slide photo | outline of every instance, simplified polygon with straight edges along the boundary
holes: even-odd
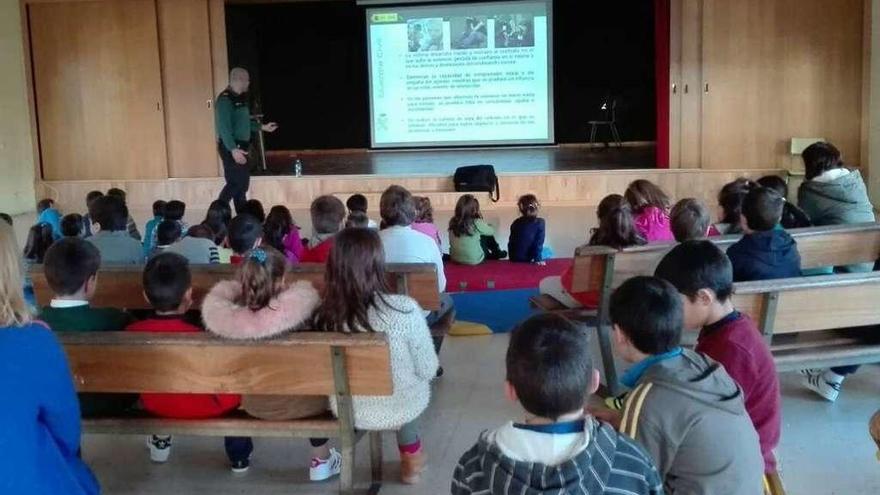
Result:
[[[409,52],[439,51],[443,50],[444,45],[443,28],[443,18],[427,18],[423,19],[411,19],[407,21],[407,28]]]
[[[515,14],[511,15],[501,15],[495,16],[495,48],[530,47],[535,46],[534,26],[534,16],[530,14]]]
[[[485,49],[488,45],[487,23],[488,19],[487,16],[469,16],[467,17],[452,17],[450,20],[450,30],[452,34],[452,49],[460,50],[473,49]]]

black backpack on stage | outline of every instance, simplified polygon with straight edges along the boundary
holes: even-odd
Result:
[[[498,178],[492,165],[472,165],[457,168],[454,175],[455,192],[487,192],[492,194],[492,201],[497,202],[500,198],[500,190]]]

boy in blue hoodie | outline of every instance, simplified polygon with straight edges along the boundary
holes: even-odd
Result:
[[[734,281],[738,282],[797,277],[801,276],[801,261],[795,240],[779,226],[785,203],[785,199],[772,189],[760,187],[752,190],[746,195],[742,206],[741,223],[744,233],[743,238],[728,248],[727,254],[732,263]]]
[[[56,240],[60,239],[62,235],[60,223],[62,217],[55,205],[54,200],[50,199],[42,199],[37,204],[37,208],[38,218],[36,224],[46,224],[51,227],[53,239]]]
[[[595,495],[609,493],[641,495],[663,493],[660,477],[648,454],[631,439],[619,433],[610,425],[598,421],[585,412],[584,405],[599,384],[599,374],[592,366],[588,334],[559,315],[543,314],[528,319],[512,333],[506,358],[507,372],[505,391],[509,400],[520,403],[525,411],[521,421],[512,421],[494,430],[483,432],[477,444],[463,455],[455,469],[451,489],[452,495],[467,495],[479,493],[533,495],[548,493],[565,493],[571,495]]]

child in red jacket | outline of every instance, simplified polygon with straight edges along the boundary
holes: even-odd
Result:
[[[326,263],[334,243],[334,236],[343,228],[346,211],[345,206],[336,196],[325,195],[317,198],[311,204],[310,211],[314,233],[310,246],[303,255],[300,261],[306,263]]]
[[[732,302],[733,286],[733,268],[727,256],[712,241],[686,241],[675,247],[662,259],[655,272],[656,276],[671,282],[681,294],[684,305],[685,329],[700,331],[695,350],[704,354],[721,363],[744,392],[746,409],[758,434],[765,465],[765,474],[776,472],[776,460],[773,451],[779,442],[781,427],[781,401],[779,380],[770,350],[753,320],[735,309]]]
[[[169,333],[201,332],[200,328],[184,320],[184,316],[192,303],[191,275],[187,259],[175,253],[162,253],[150,259],[145,268],[143,276],[144,294],[155,310],[155,316],[129,325],[126,331]],[[141,395],[141,401],[145,410],[156,416],[181,419],[201,419],[221,416],[239,407],[241,399],[239,395],[218,395],[208,394],[150,393]],[[149,443],[151,460],[160,463],[167,461],[170,454],[171,435],[152,435]],[[233,462],[242,454],[238,439],[226,438],[227,452]]]

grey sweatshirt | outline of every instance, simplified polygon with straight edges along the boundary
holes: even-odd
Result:
[[[764,465],[757,434],[745,409],[742,391],[720,364],[701,354],[685,349],[682,355],[656,363],[646,370],[626,400],[620,430],[644,446],[655,462],[667,493],[695,495],[708,494],[743,495],[762,495]]]

